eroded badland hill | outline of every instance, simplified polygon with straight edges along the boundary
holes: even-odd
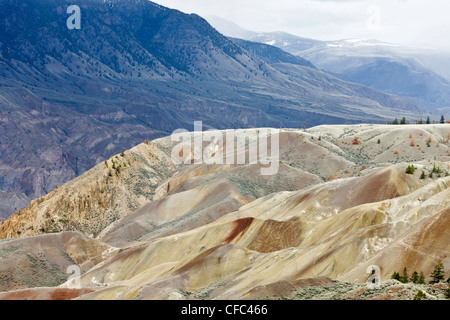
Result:
[[[175,164],[170,157],[176,143],[168,137],[144,143],[104,161],[79,177],[57,188],[44,197],[35,200],[0,225],[0,255],[1,299],[245,299],[412,299],[419,289],[430,299],[443,299],[447,284],[431,286],[401,283],[390,279],[393,271],[423,271],[428,281],[435,265],[441,262],[450,271],[450,125],[406,125],[390,126],[361,124],[350,126],[321,126],[305,130],[284,129],[279,132],[279,151],[278,172],[273,175],[261,175],[262,164]],[[370,266],[378,266],[381,287],[374,291],[366,285]],[[68,281],[67,267],[80,266],[81,275],[79,288],[73,289]],[[220,153],[217,146],[205,144],[204,150],[212,155]],[[249,140],[246,149],[236,149],[235,154],[246,153],[256,141]]]

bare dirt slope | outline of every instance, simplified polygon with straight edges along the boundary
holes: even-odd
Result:
[[[42,235],[31,237],[9,240],[4,240],[0,241],[0,291],[7,291],[28,288],[51,286],[57,286],[66,282],[72,273],[68,273],[70,265],[79,267],[81,272],[86,272],[103,261],[113,256],[117,253],[118,249],[78,233],[74,232],[62,232],[64,233]]]
[[[170,159],[170,151],[174,144],[167,138],[141,145],[115,158],[115,167],[122,163],[121,171],[111,178],[109,184],[115,195],[99,211],[93,203],[98,203],[94,186],[107,177],[112,164],[110,159],[108,168],[103,162],[81,177],[55,190],[43,201],[35,200],[23,213],[17,213],[1,225],[2,237],[19,239],[1,241],[0,246],[8,255],[8,261],[25,261],[29,255],[40,253],[39,248],[15,251],[8,249],[11,243],[49,237],[66,237],[68,232],[19,238],[36,233],[45,233],[41,226],[66,228],[62,220],[67,218],[75,231],[68,234],[91,242],[95,252],[109,252],[112,256],[87,256],[86,260],[74,260],[76,264],[83,264],[81,286],[88,291],[73,295],[81,299],[213,299],[308,298],[409,299],[419,286],[399,287],[388,281],[394,271],[400,272],[405,266],[411,271],[423,271],[428,279],[435,265],[442,261],[449,277],[450,261],[449,214],[450,202],[449,151],[450,125],[387,126],[358,125],[354,126],[325,126],[304,130],[283,130],[280,134],[280,155],[278,175],[260,176],[260,164],[234,165],[174,165]],[[368,274],[368,266],[378,265],[384,291],[373,294],[363,290]],[[44,287],[55,287],[63,283],[43,283],[40,277],[2,290]],[[148,189],[149,197],[140,197],[131,191],[137,186]],[[80,204],[71,207],[69,199],[80,199],[82,194],[87,201],[80,212]],[[335,295],[331,296],[308,288],[324,288],[328,286],[335,289]],[[45,212],[55,212],[64,199],[68,203],[58,215],[45,216]],[[136,172],[153,172],[148,179],[136,180]],[[116,220],[101,219],[102,213],[117,213]],[[42,256],[43,261],[57,265],[59,260],[51,256]],[[430,290],[430,299],[443,297],[443,291],[433,296]],[[76,252],[86,252],[87,247],[80,244]],[[31,277],[18,275],[17,282]],[[414,172],[405,172],[413,164]]]

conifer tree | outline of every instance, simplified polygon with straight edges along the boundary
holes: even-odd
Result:
[[[414,271],[411,276],[410,281],[411,282],[415,284],[417,284],[419,279],[419,273],[416,271]]]
[[[402,276],[400,278],[400,282],[404,283],[408,283],[409,279],[407,271],[407,270],[406,266],[403,270]]]
[[[400,274],[398,272],[394,272],[392,276],[391,275],[391,279],[392,279],[400,281]]]
[[[422,180],[426,178],[425,172],[423,170],[420,177],[421,180],[422,178]]]
[[[444,271],[444,267],[443,263],[438,263],[440,264],[436,265],[434,270],[431,275],[432,280],[428,283],[432,284],[435,284],[440,282],[444,280],[445,273]]]
[[[418,284],[425,284],[425,277],[423,271],[421,271],[419,275],[419,277],[417,283]]]

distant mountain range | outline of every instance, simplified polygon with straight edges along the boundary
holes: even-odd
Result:
[[[416,104],[436,114],[443,114],[448,117],[450,116],[450,81],[437,73],[433,68],[425,66],[420,55],[414,56],[415,49],[410,49],[381,42],[352,39],[329,43],[303,51],[297,54],[312,61],[320,68],[342,79],[366,85],[374,89],[410,98]]]
[[[267,63],[272,65],[278,63],[285,63],[317,69],[311,62],[303,58],[288,53],[282,50],[277,47],[258,42],[254,42],[236,38],[230,38],[230,40],[246,50],[251,54],[257,57]]]
[[[283,32],[256,32],[243,29],[234,23],[217,17],[207,17],[208,21],[221,32],[228,36],[241,38],[246,40],[275,46],[293,55],[307,59],[320,69],[332,74],[341,79],[365,85],[377,90],[406,97],[422,108],[438,115],[444,114],[446,117],[450,117],[450,53],[438,52],[434,50],[400,46],[375,40],[355,39],[347,39],[339,41],[322,41],[299,37]]]
[[[274,48],[227,38],[209,25],[204,19],[194,14],[186,14],[143,0],[85,0],[78,3],[71,0],[20,1],[16,0],[0,0],[0,176],[0,216],[5,217],[61,184],[77,176],[112,155],[146,140],[169,134],[180,128],[192,130],[194,120],[202,120],[205,126],[221,129],[251,127],[301,127],[321,124],[374,122],[383,123],[388,119],[404,116],[415,120],[424,114],[415,104],[401,97],[380,92],[361,85],[341,80],[316,68],[303,58],[295,57]],[[67,6],[79,4],[82,19],[80,30],[66,28]]]
[[[282,31],[274,32],[258,32],[244,29],[237,24],[231,21],[215,16],[205,16],[205,18],[212,26],[225,35],[234,38],[238,38],[254,42],[263,43],[280,48],[287,52],[293,54],[322,45],[327,42],[297,36]]]

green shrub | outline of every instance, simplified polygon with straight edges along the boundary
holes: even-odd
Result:
[[[445,297],[446,299],[450,299],[450,288],[448,288],[445,293]]]
[[[441,171],[440,167],[436,167],[435,163],[432,170],[432,173],[441,174],[442,171]]]
[[[415,165],[409,165],[406,170],[406,173],[409,174],[414,174],[414,173],[417,168],[415,167],[413,166]]]
[[[426,294],[421,290],[419,290],[416,295],[415,294],[414,300],[421,300],[425,298],[426,296]]]

